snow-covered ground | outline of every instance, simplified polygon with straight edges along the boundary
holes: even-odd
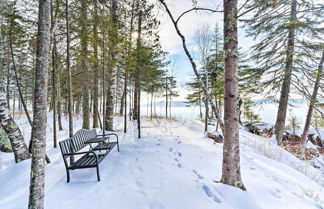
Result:
[[[193,120],[149,120],[143,119],[142,139],[136,139],[136,124],[129,124],[128,134],[119,133],[121,151],[113,150],[100,165],[101,182],[97,182],[95,169],[76,170],[71,172],[71,183],[66,183],[65,169],[59,148],[53,149],[51,125],[48,126],[48,138],[47,153],[52,162],[46,166],[46,174],[45,209],[77,209],[88,208],[99,209],[103,208],[118,209],[241,209],[299,209],[324,208],[324,177],[319,171],[301,161],[264,138],[253,135],[242,129],[240,133],[241,137],[241,170],[243,182],[247,188],[246,193],[236,188],[213,182],[221,179],[222,144],[215,144],[203,135],[203,123]],[[0,209],[18,209],[27,208],[30,170],[30,159],[16,165],[13,160],[13,154],[0,153]],[[19,121],[26,137],[29,138],[30,130],[23,117]],[[67,122],[64,121],[63,129],[58,135],[61,141],[67,137]],[[115,118],[116,130],[122,130],[122,118]],[[75,131],[81,127],[81,119],[75,119]],[[53,123],[49,116],[49,124]]]

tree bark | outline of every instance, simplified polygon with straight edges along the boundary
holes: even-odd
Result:
[[[57,81],[57,86],[56,84],[57,92],[56,90],[57,94],[57,115],[59,130],[63,130],[62,123],[62,111],[61,94],[61,85],[60,76],[60,72],[57,72],[57,77],[56,75]]]
[[[53,138],[54,142],[53,143],[55,149],[57,146],[57,132],[56,119],[57,117],[56,112],[57,108],[56,107],[57,103],[56,98],[56,71],[57,67],[56,62],[56,39],[55,34],[54,34],[52,54],[52,90],[53,108]],[[53,19],[53,16],[52,17]],[[52,23],[53,25],[53,22]]]
[[[82,91],[82,117],[83,121],[82,126],[83,129],[90,129],[90,116],[89,95],[89,90],[87,62],[88,44],[87,26],[87,0],[81,0],[81,17],[80,21],[81,25],[81,30],[82,32],[80,40],[81,42],[81,68],[83,73],[82,76],[83,80]]]
[[[136,75],[137,83],[137,92],[138,90],[137,97],[138,95],[137,102],[137,115],[138,133],[138,138],[141,138],[141,122],[140,117],[141,109],[140,111],[141,103],[141,85],[140,80],[141,82],[140,75],[140,67],[142,63],[141,62],[140,57],[141,41],[142,23],[142,17],[143,13],[141,9],[139,12],[138,23],[138,29],[137,34],[138,32],[137,45],[137,66],[136,64],[137,70],[137,77]]]
[[[102,126],[103,132],[103,134],[105,134],[106,126],[106,105],[105,100],[106,94],[105,87],[106,89],[105,79],[106,75],[105,77],[105,34],[103,34],[102,49],[102,108],[103,122]]]
[[[223,153],[222,176],[221,181],[222,183],[238,187],[245,190],[244,184],[241,179],[240,166],[239,132],[238,111],[238,75],[237,71],[238,65],[238,43],[237,20],[237,0],[224,0],[224,36],[225,44],[224,42],[225,62],[225,70],[224,103],[224,138]]]
[[[137,90],[138,86],[138,80],[136,76],[135,77],[135,83],[133,101],[133,120],[137,120],[138,118],[138,88]]]
[[[98,39],[99,41],[97,28],[98,16],[98,4],[97,0],[95,0],[94,3],[94,17],[95,19],[93,27],[93,35],[94,35],[93,39],[94,59],[95,59],[94,64],[94,80],[93,99],[93,128],[99,127],[98,126],[98,119],[99,115],[98,110],[98,98],[99,100],[98,87],[99,67],[98,48]]]
[[[319,64],[318,69],[316,76],[316,79],[312,95],[311,97],[307,115],[305,124],[302,136],[302,140],[303,140],[305,144],[307,139],[309,129],[311,122],[312,115],[318,92],[320,85],[321,79],[323,75],[324,54],[324,48],[323,48],[321,60]]]
[[[166,94],[165,97],[166,101],[165,102],[165,116],[167,120],[168,116],[168,78],[166,74],[165,83],[166,81],[165,85],[166,83],[165,94]]]
[[[50,30],[51,18],[50,14],[51,2],[50,0],[39,0],[38,27],[37,43],[36,62],[35,82],[34,112],[32,131],[32,160],[30,180],[30,188],[28,209],[40,209],[44,208],[45,167],[45,160],[46,138],[47,109],[47,88],[48,66],[48,62],[50,43]]]
[[[8,63],[7,73],[6,92],[8,94],[6,94],[8,109],[10,113],[10,68]],[[4,61],[4,58],[3,59]]]
[[[51,24],[52,44],[53,44],[52,51],[52,95],[53,115],[53,145],[55,149],[57,146],[57,127],[56,123],[57,117],[56,112],[57,114],[57,102],[56,95],[57,97],[56,82],[56,75],[58,67],[57,66],[57,43],[54,26],[55,26],[54,20],[56,19],[58,10],[58,1],[56,0],[56,6],[55,15],[53,9],[54,6],[52,4],[51,11]]]
[[[69,0],[65,0],[65,7],[66,15],[65,13],[66,23],[66,46],[67,50],[66,51],[66,65],[68,77],[68,107],[69,127],[69,137],[72,137],[73,135],[73,111],[72,106],[73,102],[72,85],[72,75],[70,67],[70,38],[69,19]],[[73,160],[73,156],[69,158]]]
[[[120,99],[120,100],[119,115],[122,116],[123,116],[124,109],[125,103],[124,105],[125,101],[125,83],[124,84],[124,90]],[[123,81],[125,82],[125,80]]]
[[[8,137],[10,141],[11,146],[14,153],[15,161],[17,163],[30,158],[30,154],[29,153],[28,148],[25,142],[22,134],[18,126],[12,118],[9,111],[7,107],[7,103],[5,90],[4,87],[0,87],[0,125],[4,130]]]
[[[117,41],[118,32],[117,34],[118,26],[118,20],[117,11],[118,9],[116,0],[112,0],[112,4],[110,14],[111,12],[112,20],[112,24],[110,28],[109,29],[110,49],[110,56],[111,62],[109,65],[109,74],[108,85],[106,103],[106,116],[105,120],[106,126],[105,124],[106,129],[112,131],[113,129],[113,117],[114,105],[113,90],[114,78],[116,63],[116,53]]]
[[[286,53],[286,62],[285,66],[284,79],[282,85],[280,98],[279,105],[277,113],[277,117],[275,127],[275,132],[276,138],[278,145],[282,145],[283,132],[284,130],[287,111],[290,88],[291,76],[293,68],[293,58],[294,54],[295,38],[295,31],[296,27],[295,24],[290,25],[288,31],[288,43]],[[290,22],[292,23],[297,20],[297,0],[292,0],[291,5],[291,17]]]
[[[106,98],[106,109],[105,126],[106,130],[111,131],[113,131],[113,100],[113,96],[111,88],[108,83],[108,86]]]

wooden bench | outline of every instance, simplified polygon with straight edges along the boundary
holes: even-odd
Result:
[[[102,135],[97,135],[96,130],[88,130],[82,129],[77,131],[75,135],[68,139],[59,142],[60,147],[66,169],[67,175],[67,182],[70,182],[70,170],[89,168],[96,168],[97,172],[97,178],[100,182],[99,165],[102,161],[116,145],[119,153],[119,145],[118,138],[117,134],[113,133],[109,133]],[[68,158],[72,156],[81,156],[74,162],[68,164]],[[115,136],[117,141],[111,142],[109,141],[109,136]],[[87,147],[88,145],[90,150],[86,151],[80,151]],[[95,145],[93,148],[92,144],[93,142]],[[94,139],[92,143],[90,142],[93,138]]]

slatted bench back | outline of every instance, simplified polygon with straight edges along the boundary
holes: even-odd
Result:
[[[73,153],[73,148],[72,139],[74,138],[69,138],[60,142],[59,143],[61,151],[64,157],[65,154]],[[65,156],[66,159],[69,156]]]
[[[73,137],[72,143],[73,143],[74,150],[72,151],[76,152],[84,148],[88,144],[83,143],[90,139],[95,138],[97,136],[96,131],[95,129],[91,130],[81,129],[82,130],[78,130]]]
[[[87,146],[84,142],[97,136],[96,130],[95,129],[91,130],[82,129],[78,131],[77,131],[75,135],[71,138],[69,138],[60,142],[59,143],[61,151],[63,155],[77,152]],[[65,156],[66,158],[69,156]]]

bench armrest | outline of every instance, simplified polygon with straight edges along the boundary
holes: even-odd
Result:
[[[99,134],[96,136],[104,136],[102,137],[107,136],[111,136],[112,135],[116,137],[117,141],[118,144],[119,142],[118,143],[119,139],[118,141],[118,135],[114,133],[108,133],[106,134]],[[109,142],[109,139],[108,140]]]
[[[83,152],[71,153],[64,154],[64,156],[71,156],[83,154],[90,154],[90,153],[96,156],[97,157],[96,153],[92,151],[87,151]]]
[[[117,134],[115,133],[109,133],[105,134],[100,134],[96,136],[103,136],[103,137],[112,135],[116,137],[116,139],[118,151],[119,153],[119,139]],[[108,137],[108,141],[109,143],[109,139]]]
[[[107,133],[105,134],[97,134],[97,136],[106,136],[113,135],[117,137],[118,139],[118,135],[114,133]]]

